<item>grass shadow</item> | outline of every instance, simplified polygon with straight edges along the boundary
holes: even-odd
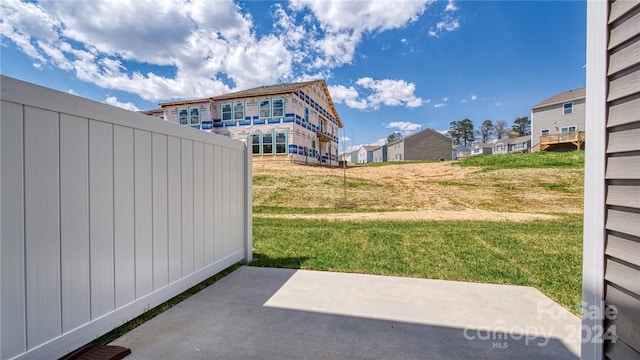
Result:
[[[308,261],[310,257],[303,256],[299,257],[290,257],[270,256],[265,254],[254,252],[253,257],[253,261],[248,265],[259,267],[273,267],[282,268],[297,269],[301,269],[303,264]]]

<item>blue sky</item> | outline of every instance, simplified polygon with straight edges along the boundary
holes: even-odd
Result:
[[[157,107],[157,102],[213,96],[260,85],[325,78],[345,127],[346,147],[380,143],[392,132],[401,131],[405,134],[424,128],[447,130],[451,121],[470,118],[477,127],[484,120],[504,120],[511,124],[516,117],[529,116],[531,106],[559,92],[582,87],[585,83],[586,1],[439,1],[417,0],[374,1],[354,0],[227,1],[223,0],[111,1],[34,1],[3,0],[0,6],[1,61],[0,70],[2,74],[124,108],[143,110]]]

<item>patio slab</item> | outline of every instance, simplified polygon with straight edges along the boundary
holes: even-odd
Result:
[[[111,343],[131,348],[132,352],[126,359],[465,359],[579,359],[581,320],[534,288],[526,287],[395,277],[244,266],[181,303]]]

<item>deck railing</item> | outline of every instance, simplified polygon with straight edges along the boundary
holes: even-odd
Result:
[[[567,143],[584,142],[585,138],[585,131],[574,131],[572,132],[560,133],[545,135],[541,135],[539,141],[541,145],[556,144]]]

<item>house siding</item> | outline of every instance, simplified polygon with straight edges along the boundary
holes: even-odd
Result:
[[[606,131],[607,138],[605,183],[606,189],[606,226],[605,268],[604,277],[605,293],[604,298],[606,305],[616,309],[615,317],[605,321],[605,325],[615,336],[613,341],[606,340],[604,350],[606,359],[640,359],[640,226],[640,135],[640,1],[616,1],[611,3],[608,24],[609,37],[608,50],[608,67],[607,71],[608,83]]]
[[[532,110],[532,144],[534,145],[538,144],[542,129],[548,129],[550,134],[554,134],[561,133],[562,127],[576,126],[578,131],[584,130],[585,126],[585,98],[579,100],[569,101],[567,102],[573,102],[573,110],[571,114],[563,115],[563,103],[558,104]]]
[[[423,131],[410,136],[404,139],[404,145],[405,149],[404,153],[403,160],[452,160],[452,139],[446,136],[429,129]]]
[[[193,127],[240,140],[256,141],[259,151],[253,154],[256,160],[267,160],[280,159],[309,164],[338,165],[338,142],[339,120],[334,119],[332,113],[332,103],[324,88],[324,82],[314,82],[292,90],[264,95],[244,95],[235,93],[211,98],[174,103],[161,104],[167,121],[179,123],[179,109],[200,108],[201,124]],[[284,106],[281,116],[260,117],[260,101],[267,100],[271,101],[282,98]],[[242,120],[222,121],[222,105],[242,102],[244,114]],[[277,135],[285,137],[285,151],[276,151],[275,140]],[[265,135],[275,144],[271,148],[263,146]],[[319,130],[327,135],[329,141],[320,141],[318,134]]]
[[[405,141],[403,138],[402,140],[387,144],[387,161],[400,161],[405,160],[404,155]]]
[[[373,162],[386,162],[387,160],[387,147],[388,146],[384,145],[373,151]]]

